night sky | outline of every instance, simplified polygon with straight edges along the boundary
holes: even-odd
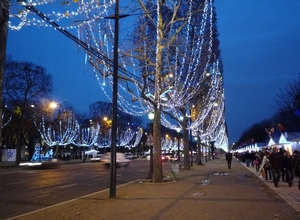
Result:
[[[284,88],[288,83],[298,79],[298,73],[300,73],[300,1],[294,0],[242,0],[214,0],[217,13],[218,27],[220,46],[224,70],[224,83],[226,102],[226,118],[229,134],[229,142],[231,143],[238,140],[243,131],[253,124],[270,117],[275,112],[275,104],[274,99],[280,88]],[[47,72],[53,76],[54,88],[53,99],[61,102],[66,101],[74,105],[77,110],[88,113],[88,105],[100,100],[105,101],[103,93],[88,64],[85,64],[85,54],[75,43],[57,31],[50,28],[34,27],[23,27],[20,31],[9,31],[7,49],[7,54],[20,61],[28,61],[46,68]]]

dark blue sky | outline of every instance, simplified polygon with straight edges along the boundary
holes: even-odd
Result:
[[[230,142],[237,141],[243,131],[255,123],[270,117],[274,112],[274,98],[279,92],[279,88],[284,88],[288,83],[298,79],[298,73],[300,73],[300,1],[266,0],[242,0],[215,0],[215,4],[217,13],[219,37],[224,70],[224,82],[226,102],[226,119],[229,131],[229,138]]]
[[[300,71],[300,1],[292,0],[215,0],[217,14],[220,45],[224,70],[224,83],[226,102],[226,119],[229,131],[229,142],[237,141],[243,131],[253,124],[269,117],[274,113],[274,100],[276,93],[290,82],[297,79]],[[72,41],[60,33],[50,28],[23,27],[20,31],[9,31],[7,50],[7,54],[12,55],[12,58],[22,61],[29,61],[46,68],[48,73],[53,76],[54,88],[53,100],[66,101],[74,105],[74,107],[82,112],[88,112],[89,104],[101,100],[108,101],[104,97],[103,93],[89,66],[85,62],[84,52]]]

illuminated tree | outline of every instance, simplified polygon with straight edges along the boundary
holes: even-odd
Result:
[[[135,148],[140,142],[142,138],[143,134],[143,129],[142,128],[138,128],[140,129],[136,132],[135,139],[134,143],[129,147],[131,148]]]
[[[33,151],[35,144],[35,137],[37,132],[33,123],[33,119],[39,108],[43,100],[47,98],[52,93],[52,78],[43,67],[35,65],[29,62],[21,62],[15,61],[8,57],[5,64],[5,71],[3,89],[3,96],[5,97],[6,103],[12,111],[13,117],[11,123],[4,129],[10,129],[15,128],[13,133],[17,142],[16,146],[17,152],[16,164],[19,164],[21,153],[20,155],[22,145],[26,145]]]
[[[59,147],[64,146],[71,144],[78,138],[80,130],[80,127],[73,113],[71,112],[64,111],[63,113],[58,112],[57,115],[53,114],[50,118],[48,116],[47,118],[43,117],[41,123],[39,124],[36,123],[36,126],[44,142],[51,147],[56,147],[55,153],[56,159],[59,155]],[[85,140],[80,140],[83,141]]]
[[[96,143],[97,143],[98,138],[100,129],[100,126],[97,122],[97,124],[87,128],[81,128],[79,131],[79,135],[74,139],[72,143],[75,144],[75,145],[83,148],[83,163],[85,160],[85,151],[86,147],[88,147],[92,146]]]
[[[161,158],[161,141],[160,136],[162,112],[173,112],[176,108],[191,106],[191,101],[201,88],[203,83],[207,80],[207,73],[216,72],[218,54],[212,49],[219,46],[212,40],[217,37],[214,29],[215,19],[214,15],[213,0],[163,1],[138,0],[137,4],[131,3],[129,8],[123,8],[121,18],[125,17],[129,14],[136,14],[138,19],[135,23],[134,33],[130,35],[121,35],[122,44],[119,49],[119,61],[118,106],[124,112],[138,116],[144,115],[151,111],[154,112],[153,130],[154,134],[154,157],[153,182],[163,182]],[[75,1],[68,4],[64,1],[60,1],[61,13],[56,12],[45,14],[54,20],[64,24],[64,30],[79,30],[79,36],[89,47],[102,54],[99,59],[92,51],[87,51],[87,59],[93,67],[104,93],[111,99],[108,90],[112,88],[112,70],[114,29],[111,20],[103,18],[112,18],[115,1],[106,1],[102,2],[96,1],[79,2]],[[18,16],[19,24],[10,27],[17,30],[25,25],[31,25],[48,26],[43,22],[38,22],[30,17],[30,11],[24,9]],[[31,1],[30,4],[38,3],[40,7],[49,3],[57,6],[57,1],[43,0],[45,1]],[[65,21],[70,18],[77,21],[73,23]],[[132,28],[125,28],[131,31]]]

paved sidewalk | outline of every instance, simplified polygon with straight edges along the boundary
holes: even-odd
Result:
[[[191,170],[181,170],[176,181],[160,183],[151,183],[140,180],[125,184],[117,187],[117,198],[113,199],[109,198],[109,190],[98,192],[73,200],[62,203],[19,216],[10,219],[27,220],[55,220],[78,220],[120,220],[153,219],[169,220],[194,219],[215,220],[223,219],[238,220],[285,219],[289,220],[296,219],[300,219],[299,214],[299,201],[290,200],[293,194],[299,195],[300,192],[296,186],[290,187],[286,187],[279,185],[279,188],[272,187],[272,184],[266,183],[258,177],[253,168],[247,168],[238,161],[233,160],[232,169],[227,168],[225,159],[223,158],[207,162],[204,166],[194,165]]]
[[[298,178],[294,178],[293,183],[293,187],[289,187],[287,182],[279,182],[279,187],[277,188],[275,187],[273,182],[267,181],[263,178],[259,177],[257,172],[256,171],[255,167],[247,167],[245,163],[240,163],[243,165],[250,171],[256,175],[263,183],[275,192],[283,199],[287,202],[293,207],[294,207],[296,211],[300,213],[300,191],[298,188],[298,183],[299,179]]]

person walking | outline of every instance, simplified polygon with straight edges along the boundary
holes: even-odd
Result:
[[[285,182],[286,182],[286,174],[285,170],[283,166],[283,162],[281,165],[281,173],[282,181]],[[286,155],[286,151],[282,148],[279,149],[279,154],[281,154],[282,158],[283,159]]]
[[[260,170],[261,159],[259,154],[257,153],[255,156],[254,162],[253,162],[255,166],[256,172],[259,172]]]
[[[299,157],[299,155],[298,150],[294,150],[292,157],[293,157],[294,161],[294,177],[297,178],[298,178],[298,176],[296,172],[296,163]]]
[[[228,169],[231,169],[232,155],[232,153],[228,151],[226,154],[226,159],[228,167]]]
[[[275,187],[278,187],[278,182],[281,176],[282,160],[282,156],[279,152],[277,147],[273,147],[271,155],[269,160],[271,165],[271,169],[273,182]]]
[[[245,156],[245,158],[246,166],[249,167],[251,163],[251,155],[249,151],[246,151]]]
[[[299,156],[296,161],[295,164],[295,176],[299,177],[298,178],[298,188],[300,191],[300,156]]]
[[[261,173],[263,169],[265,172],[265,179],[267,182],[269,176],[269,180],[272,181],[271,165],[269,160],[270,154],[268,151],[263,152],[266,154],[263,156],[262,165],[261,163],[260,173]]]
[[[294,169],[294,164],[293,157],[291,156],[289,151],[286,151],[283,160],[282,166],[285,173],[285,179],[289,186],[290,188],[293,184],[293,182],[292,181],[294,177],[293,172],[294,174],[293,167]]]

